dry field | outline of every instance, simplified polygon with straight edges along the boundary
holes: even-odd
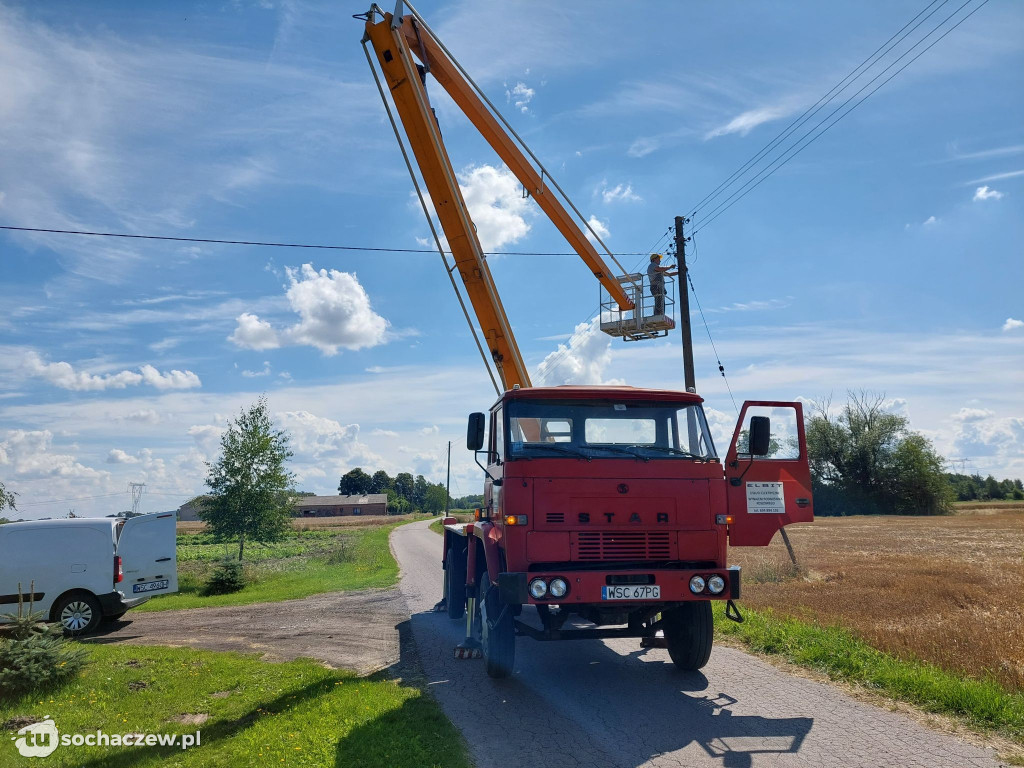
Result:
[[[1024,504],[962,506],[956,515],[944,517],[872,517],[820,518],[814,523],[787,527],[801,570],[795,576],[780,535],[766,548],[733,548],[729,559],[744,568],[743,602],[755,609],[771,607],[778,613],[848,628],[873,646],[899,656],[911,655],[974,678],[993,678],[1013,692],[1024,690]]]
[[[332,529],[376,526],[394,523],[427,519],[431,516],[424,514],[410,514],[408,515],[380,516],[350,515],[333,517],[307,518],[293,518],[292,525],[295,530],[327,530]],[[177,533],[199,533],[204,531],[206,527],[204,522],[198,521],[177,522]]]

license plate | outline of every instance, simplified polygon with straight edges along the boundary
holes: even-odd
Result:
[[[167,589],[169,585],[169,580],[161,580],[137,584],[133,585],[133,593],[140,593]]]
[[[616,586],[602,586],[602,600],[641,600],[660,599],[660,587],[657,585],[620,585]]]

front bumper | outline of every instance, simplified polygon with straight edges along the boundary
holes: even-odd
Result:
[[[507,572],[498,574],[499,593],[505,603],[515,605],[529,604],[540,605],[582,605],[589,604],[634,606],[638,605],[699,600],[734,600],[740,597],[741,572],[739,566],[724,568],[681,570],[609,570],[521,572]],[[646,577],[646,583],[659,586],[661,596],[656,599],[622,600],[602,600],[602,586],[626,583],[640,584],[637,577]],[[555,576],[564,579],[569,585],[569,592],[561,598],[546,597],[542,599],[533,599],[528,590],[529,582],[539,577],[550,583]],[[713,575],[720,575],[726,582],[725,590],[716,595],[707,590],[696,594],[689,589],[689,580],[698,574],[706,580]]]

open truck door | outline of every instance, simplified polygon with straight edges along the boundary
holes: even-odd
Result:
[[[813,512],[810,475],[801,402],[747,401],[743,406],[726,459],[728,515],[732,518],[729,528],[729,543],[734,546],[766,546],[781,527],[792,523],[813,521]]]
[[[119,558],[123,576],[118,588],[126,600],[178,592],[176,557],[176,515],[171,513],[145,515],[128,519],[121,528],[116,547],[116,554]]]

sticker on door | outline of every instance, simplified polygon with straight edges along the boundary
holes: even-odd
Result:
[[[785,514],[785,509],[783,487],[783,482],[746,482],[747,513]]]

